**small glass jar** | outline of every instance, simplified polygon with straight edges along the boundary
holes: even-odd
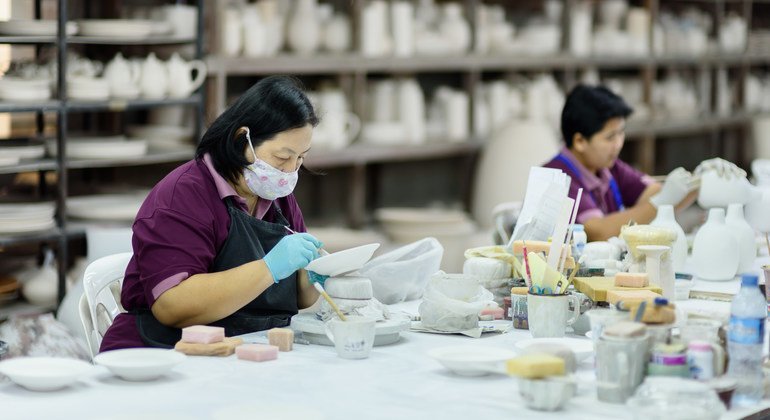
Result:
[[[511,297],[505,297],[503,300],[503,319],[508,320],[512,320],[512,301]]]
[[[527,295],[511,294],[511,312],[513,324],[514,328],[519,329],[528,329],[528,318]]]
[[[703,341],[694,340],[689,343],[687,353],[687,358],[692,379],[707,380],[714,378],[714,354],[710,343]]]

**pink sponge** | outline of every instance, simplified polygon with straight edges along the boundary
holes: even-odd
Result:
[[[182,342],[204,344],[217,343],[223,341],[225,337],[225,332],[224,328],[201,325],[187,327],[182,329],[182,335],[181,340]]]
[[[480,313],[481,316],[490,315],[495,319],[503,319],[504,312],[503,308],[497,307],[493,307],[495,308],[487,308],[483,309]]]
[[[615,274],[615,280],[614,285],[618,287],[629,287],[640,288],[649,286],[649,278],[647,273],[630,273],[623,272]]]
[[[293,343],[294,338],[294,334],[293,330],[286,328],[274,328],[269,330],[267,334],[268,338],[270,344],[278,347],[280,351],[286,352],[287,351],[291,351]]]
[[[259,362],[277,359],[279,350],[278,346],[258,344],[244,344],[235,348],[235,353],[239,359],[254,361]]]

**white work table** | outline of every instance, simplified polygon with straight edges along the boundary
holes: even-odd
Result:
[[[486,334],[477,339],[462,336],[404,332],[399,343],[374,348],[369,359],[345,360],[338,357],[332,347],[313,345],[295,345],[292,352],[280,353],[278,360],[260,363],[239,360],[235,357],[189,357],[164,378],[147,382],[127,382],[111,375],[104,367],[97,367],[94,373],[74,386],[56,392],[31,392],[6,381],[0,383],[0,417],[4,420],[27,419],[237,419],[241,418],[270,419],[268,412],[282,406],[309,410],[328,419],[410,419],[463,420],[489,418],[600,419],[633,418],[627,406],[599,402],[596,397],[592,358],[581,364],[577,374],[581,381],[576,396],[569,401],[563,411],[541,412],[528,409],[518,394],[517,379],[506,376],[461,377],[451,373],[425,353],[432,348],[452,345],[491,346],[513,349],[516,341],[532,337],[528,331],[513,329],[505,334]],[[729,303],[697,300],[676,302],[683,308],[722,312],[729,311]],[[764,400],[760,405],[750,409],[728,411],[723,418],[735,419],[759,413],[770,414],[770,400]],[[417,313],[418,301],[390,306],[392,310]],[[265,332],[244,336],[246,342],[266,342]],[[306,416],[296,417],[310,420],[313,416]],[[723,287],[734,287],[728,281]]]

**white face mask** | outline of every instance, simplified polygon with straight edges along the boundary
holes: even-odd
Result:
[[[249,131],[247,127],[246,136],[256,161],[244,169],[244,177],[247,185],[254,194],[264,199],[271,201],[281,197],[284,197],[292,193],[298,180],[298,170],[287,173],[280,170],[259,159],[256,154],[250,138]]]

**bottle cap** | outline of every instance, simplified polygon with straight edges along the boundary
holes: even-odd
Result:
[[[665,306],[669,304],[669,303],[668,299],[661,297],[654,299],[654,305],[659,306]]]
[[[758,276],[755,274],[743,274],[742,277],[742,285],[745,286],[757,286],[758,284]]]

